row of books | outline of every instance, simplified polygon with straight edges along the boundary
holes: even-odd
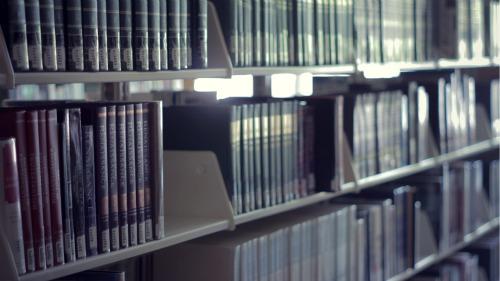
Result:
[[[177,70],[191,68],[207,68],[207,0],[149,0],[103,1],[93,0],[87,1],[73,0],[69,1],[55,0],[13,0],[2,2],[4,14],[2,24],[3,30],[7,35],[11,59],[14,70],[19,71],[143,71]]]
[[[162,171],[162,118],[161,103],[156,102],[134,103],[110,103],[57,102],[18,102],[0,109],[0,116],[4,121],[1,126],[2,174],[2,218],[19,274],[41,270],[91,256],[145,243],[164,236],[164,214]]]

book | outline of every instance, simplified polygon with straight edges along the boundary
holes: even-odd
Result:
[[[143,119],[143,104],[134,104],[134,110],[135,114],[134,121],[135,130],[134,128],[135,138],[135,162],[132,163],[135,165],[136,173],[136,191],[137,213],[137,226],[138,232],[137,239],[139,245],[145,243],[145,216],[144,187],[144,163],[143,126],[144,128]]]
[[[168,39],[168,26],[167,24],[168,20],[167,1],[163,0],[160,0],[159,7],[160,15],[160,52],[161,66],[161,70],[167,70],[168,68],[168,43],[167,45]]]
[[[99,55],[98,26],[98,5],[97,0],[87,0],[82,2],[82,26],[83,42],[84,64],[84,69],[87,71],[99,71],[100,67],[99,60]]]
[[[97,12],[98,33],[99,65],[99,71],[108,71],[108,35],[107,31],[108,27],[107,18],[107,1],[98,1]]]
[[[0,219],[2,224],[5,228],[4,233],[15,263],[17,273],[21,275],[26,273],[25,257],[22,224],[22,217],[20,200],[20,189],[18,175],[16,153],[16,146],[14,138],[0,139],[0,160],[2,164],[2,169],[0,169],[0,201],[2,205],[2,215]]]
[[[67,69],[71,71],[84,71],[84,55],[83,44],[82,21],[82,9],[81,0],[70,0],[65,2],[65,12],[66,38],[67,58],[66,56],[67,64]]]
[[[152,169],[150,157],[152,153],[151,138],[150,127],[154,124],[150,124],[150,117],[148,104],[145,103],[142,105],[143,109],[143,161],[144,173],[144,205],[145,227],[145,241],[148,242],[152,240],[154,236],[153,229],[153,216],[152,187],[153,181],[151,181],[151,176],[155,173]]]
[[[42,43],[41,36],[40,9],[39,0],[25,0],[26,24],[26,32],[28,48],[28,53],[29,67],[30,71],[43,71],[43,66]]]
[[[168,41],[167,39],[168,53],[168,65],[170,69],[178,70],[182,68],[181,61],[181,55],[182,57],[181,48],[181,33],[180,29],[181,27],[180,23],[181,19],[180,14],[181,13],[180,6],[180,0],[167,0],[167,11],[168,15],[167,22],[167,33]]]
[[[54,4],[54,17],[55,35],[56,45],[57,67],[57,71],[66,71],[66,56],[65,33],[65,21],[64,0],[53,0]]]
[[[118,105],[116,108],[116,141],[117,163],[117,173],[118,195],[119,210],[118,214],[120,231],[120,248],[126,248],[129,244],[129,234],[127,214],[128,209],[127,188],[127,147],[126,114],[126,110],[125,105]]]
[[[25,71],[29,70],[28,48],[27,39],[27,34],[25,2],[16,0],[9,0],[7,4],[9,17],[8,22],[9,53],[14,70],[19,71]]]
[[[40,110],[38,122],[39,132],[40,160],[40,167],[42,195],[42,201],[44,206],[50,206],[50,193],[49,178],[48,155],[47,145],[48,141],[47,136],[47,127],[46,110]],[[54,265],[53,246],[51,210],[50,208],[43,208],[44,230],[45,245],[46,261],[46,266],[51,267]]]
[[[135,115],[134,104],[126,104],[126,124],[127,166],[127,197],[128,203],[127,205],[128,209],[127,211],[129,231],[129,240],[130,246],[135,246],[138,242],[138,223],[137,184],[136,169],[135,165],[136,161],[135,126]]]
[[[149,121],[150,127],[149,131],[150,139],[150,160],[152,172],[151,173],[151,179],[153,202],[153,213],[154,235],[155,239],[161,239],[165,236],[164,203],[164,189],[163,170],[163,117],[162,102],[148,102]]]
[[[191,16],[190,20],[191,24],[190,35],[191,33],[192,51],[192,64],[193,68],[208,68],[208,2],[205,0],[191,0]],[[255,47],[259,49],[261,45],[261,41],[255,39]],[[256,27],[256,32],[260,32],[260,28]],[[260,17],[260,13],[255,12],[255,15]]]
[[[119,196],[117,179],[118,181],[117,154],[117,132],[116,125],[117,127],[116,106],[112,105],[106,107],[106,119],[107,153],[108,175],[107,182],[108,180],[109,216],[110,240],[110,249],[113,251],[120,249],[119,210]]]
[[[218,15],[221,22],[221,26],[225,39],[226,45],[228,49],[230,56],[232,62],[234,66],[240,66],[240,49],[244,46],[240,46],[239,37],[238,23],[239,19],[238,14],[239,1],[228,1],[220,0],[213,2],[217,10]],[[264,54],[269,54],[264,49]]]
[[[131,42],[131,22],[129,10],[131,9],[130,4],[130,0],[106,0],[107,47],[108,57],[108,69],[111,71],[122,71],[122,64],[126,64],[124,70],[132,70],[131,61],[129,57]],[[122,56],[122,46],[124,49],[124,53]]]
[[[161,53],[160,49],[161,45],[160,40],[160,1],[165,1],[161,0],[148,0],[148,34],[149,60],[149,64],[150,70],[156,71],[161,70]]]
[[[143,71],[149,70],[149,60],[148,37],[148,1],[144,0],[133,0],[133,7],[132,11],[133,19],[133,44],[134,66],[134,70]]]
[[[43,67],[44,71],[57,71],[56,39],[55,29],[54,6],[54,0],[40,0],[39,4],[40,6],[40,16],[41,36]]]
[[[85,219],[86,227],[85,231],[86,239],[86,252],[88,256],[92,256],[97,255],[98,251],[97,224],[96,199],[95,188],[95,176],[94,153],[94,131],[92,125],[84,125],[82,128],[82,147],[83,175],[85,211]]]
[[[121,70],[126,71],[130,71],[134,70],[133,44],[132,39],[132,4],[132,0],[119,0],[119,11],[120,19],[119,17],[120,33],[120,44],[121,66]],[[108,11],[109,9],[109,0],[108,2]]]

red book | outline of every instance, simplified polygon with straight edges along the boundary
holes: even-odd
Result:
[[[49,180],[47,146],[47,127],[46,110],[40,110],[39,113],[38,125],[39,127],[39,135],[40,157],[42,197],[43,206],[50,206],[50,195]],[[45,241],[46,261],[46,267],[52,267],[54,262],[53,257],[52,231],[51,220],[51,208],[43,208],[44,230]]]
[[[64,254],[63,231],[61,192],[59,152],[59,145],[57,117],[57,110],[47,110],[46,115],[47,127],[46,125],[47,144],[47,152],[48,174],[50,193],[50,205],[51,217],[52,235],[54,254],[53,252],[54,260],[54,265],[64,264]]]
[[[41,270],[46,268],[46,262],[43,213],[40,158],[39,136],[38,119],[38,111],[26,111],[25,116],[27,157],[28,169],[28,177],[32,223],[33,239],[35,254],[35,266],[36,270]]]

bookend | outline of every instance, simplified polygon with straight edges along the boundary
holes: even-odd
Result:
[[[208,40],[207,44],[208,60],[208,68],[222,68],[226,69],[226,76],[231,78],[232,72],[232,63],[230,59],[229,52],[226,46],[224,35],[222,30],[215,6],[211,1],[208,1],[207,12],[208,12],[207,27]]]
[[[355,187],[357,188],[358,184],[358,178],[356,174],[355,170],[352,164],[353,163],[351,149],[349,146],[345,132],[343,132],[343,141],[342,139],[343,144],[342,148],[343,176],[341,183],[346,183],[353,182]]]
[[[14,72],[9,54],[7,43],[7,39],[4,34],[2,29],[0,27],[0,84],[5,84],[7,88],[13,88],[15,84],[14,77]],[[5,79],[5,81],[1,80]]]
[[[475,142],[478,142],[491,139],[492,135],[491,127],[490,126],[491,122],[489,122],[485,108],[482,106],[476,106],[476,138]]]
[[[432,226],[430,220],[428,216],[425,212],[421,210],[420,202],[415,202],[415,267],[417,267],[428,259],[438,254],[438,248],[436,240],[433,233]]]
[[[19,279],[17,270],[12,252],[10,246],[3,230],[0,228],[0,265],[1,263],[0,270],[0,281],[10,281]]]
[[[169,221],[176,218],[183,217],[188,217],[227,220],[229,223],[229,228],[234,229],[234,221],[233,212],[216,156],[213,152],[205,151],[164,151],[164,159],[165,191],[164,195],[165,209],[165,228],[169,228]]]

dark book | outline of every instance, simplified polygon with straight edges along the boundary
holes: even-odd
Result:
[[[144,180],[144,205],[145,227],[145,241],[147,242],[153,240],[153,223],[152,196],[152,184],[151,177],[155,171],[152,170],[150,157],[151,153],[151,138],[150,127],[154,124],[150,124],[150,117],[148,103],[142,104],[143,116],[143,164],[144,170],[143,174]]]
[[[137,223],[137,192],[136,169],[136,155],[135,132],[135,112],[133,104],[126,104],[126,143],[127,155],[126,153],[127,161],[127,201],[127,213],[129,229],[129,238],[130,246],[134,246],[137,245],[137,230],[138,232]]]
[[[129,235],[127,215],[128,206],[127,197],[127,142],[126,119],[126,109],[125,105],[118,105],[116,108],[116,142],[117,174],[118,196],[118,214],[120,233],[120,248],[126,248],[129,244]]]
[[[262,190],[263,196],[263,207],[271,207],[271,193],[270,170],[270,150],[269,115],[269,104],[263,103],[259,106],[261,107],[260,118],[260,142],[261,172]]]
[[[46,71],[57,71],[56,41],[55,29],[54,6],[54,0],[40,0],[40,13],[41,35],[42,48],[43,62],[43,69]]]
[[[85,233],[86,229],[85,225],[85,192],[83,182],[83,170],[82,143],[81,116],[80,109],[72,108],[69,111],[69,122],[70,164],[70,175],[72,188],[73,210],[73,223],[75,231],[76,258],[81,259],[86,257],[86,237]]]
[[[189,32],[191,33],[192,59],[192,64],[193,68],[208,68],[208,23],[208,4],[207,0],[190,0],[191,6],[191,28]],[[261,40],[254,46],[260,49]],[[256,14],[260,17],[260,13]]]
[[[14,262],[19,275],[26,273],[25,258],[22,228],[22,219],[20,203],[20,195],[16,155],[15,138],[2,138],[0,141],[0,162],[2,166],[2,170],[0,174],[0,195],[2,214],[0,217],[4,228],[3,233],[6,245],[12,254],[10,259]]]
[[[124,63],[128,67],[123,70],[131,70],[131,60],[124,60],[128,58],[127,54],[122,56],[122,52],[130,52],[125,50],[125,48],[130,48],[131,44],[131,24],[130,13],[126,13],[130,11],[130,0],[125,0],[121,1],[117,0],[106,0],[107,47],[108,59],[108,69],[111,71],[121,71]],[[121,49],[123,47],[125,51]],[[122,63],[122,59],[124,59],[123,63]]]
[[[181,46],[180,17],[180,0],[168,0],[167,5],[168,16],[167,20],[168,32],[168,39],[167,43],[168,47],[168,62],[169,68],[176,70],[181,69]]]
[[[261,11],[262,3],[261,5],[262,0],[252,0],[252,24],[253,44],[252,49],[254,53],[252,64],[255,66],[260,66],[262,63],[262,24],[261,19],[262,9]]]
[[[118,177],[117,166],[117,146],[116,115],[116,106],[112,105],[106,107],[106,111],[107,147],[108,179],[109,196],[109,221],[111,249],[111,251],[117,250],[120,248],[119,241],[119,217],[118,186],[117,181]]]
[[[28,48],[27,39],[26,14],[25,5],[25,1],[13,0],[9,0],[7,4],[8,8],[8,31],[9,49],[12,65],[15,71],[25,71],[29,70]]]
[[[76,261],[75,243],[75,239],[73,223],[73,210],[72,189],[70,165],[70,154],[69,131],[69,111],[62,108],[58,114],[58,121],[60,124],[60,143],[61,147],[60,152],[61,166],[60,164],[61,186],[62,186],[61,193],[64,239],[65,259],[66,263]]]
[[[31,212],[32,222],[33,240],[35,252],[35,267],[38,271],[46,268],[45,240],[44,235],[43,205],[41,181],[40,152],[39,142],[38,113],[37,111],[27,111],[25,114],[26,140],[28,172],[29,192]]]
[[[66,56],[65,33],[65,21],[64,0],[54,0],[54,20],[56,43],[57,69],[59,71],[66,71]]]
[[[28,51],[29,67],[31,71],[43,71],[43,66],[42,43],[41,38],[40,10],[39,0],[25,0],[26,16],[26,24]]]
[[[98,21],[98,37],[99,59],[99,71],[108,71],[108,47],[107,40],[108,42],[107,25],[107,8],[106,10],[107,1],[103,0],[97,2],[98,6],[97,8],[98,16],[97,23]]]
[[[133,44],[134,66],[134,70],[143,71],[149,70],[149,60],[148,37],[148,0],[133,0]]]
[[[135,155],[136,153],[135,160],[136,177],[137,215],[138,239],[138,244],[142,244],[145,243],[145,233],[144,192],[144,164],[143,137],[144,139],[143,130],[143,108],[142,104],[134,104],[135,114]]]
[[[133,46],[132,39],[132,0],[119,0],[119,11],[120,19],[119,17],[120,33],[120,44],[121,66],[121,70],[125,71],[129,71],[134,70]],[[114,0],[108,0],[108,11],[110,2]],[[109,19],[108,15],[108,26],[111,26]],[[111,64],[111,57],[110,62]]]
[[[48,162],[47,139],[47,127],[46,110],[40,110],[39,113],[38,125],[39,129],[40,163],[40,167],[42,195],[42,202],[43,206],[50,206],[49,172]],[[51,208],[43,208],[44,230],[45,243],[46,263],[46,267],[51,267],[54,265],[53,250],[53,245],[51,212]]]
[[[54,253],[54,265],[64,264],[64,248],[63,235],[64,237],[63,227],[61,197],[60,165],[59,152],[58,126],[57,119],[57,110],[46,110],[46,119],[47,123],[46,128],[47,141],[46,145],[47,155],[48,175],[50,191],[50,203],[51,217],[52,233]]]
[[[99,53],[98,30],[98,7],[97,0],[86,0],[82,2],[82,21],[83,41],[84,63],[84,67],[86,71],[98,71],[100,66],[99,65]]]
[[[84,60],[83,41],[81,0],[69,0],[65,2],[66,22],[65,20],[66,32],[67,63],[67,69],[71,71],[84,71]]]
[[[94,153],[94,133],[92,125],[82,126],[82,143],[83,177],[84,191],[85,213],[86,231],[85,229],[86,239],[86,251],[88,256],[92,256],[97,255],[98,251],[97,234],[96,199],[95,192],[95,176]]]
[[[262,43],[261,47],[262,59],[262,65],[266,66],[270,64],[270,38],[271,34],[270,29],[269,4],[269,0],[261,0],[261,5],[262,3],[261,10],[262,10],[261,14],[262,36]],[[294,3],[296,2],[295,0]]]
[[[168,68],[168,47],[167,43],[168,39],[168,29],[167,20],[168,22],[167,0],[160,0],[159,6],[160,14],[159,13],[160,19],[160,54],[161,66],[161,70],[167,70]]]
[[[149,66],[150,70],[156,71],[161,70],[160,35],[160,0],[148,0],[148,34],[149,62]]]
[[[287,1],[286,4],[286,14],[288,33],[287,41],[288,43],[288,65],[296,65],[296,47],[295,42],[296,24],[298,19],[295,17],[295,13],[294,9],[296,6],[295,1]]]
[[[164,236],[164,197],[163,170],[163,119],[162,102],[148,102],[149,119],[150,151],[151,180],[153,204],[153,220],[155,236],[155,239],[162,239]]]

